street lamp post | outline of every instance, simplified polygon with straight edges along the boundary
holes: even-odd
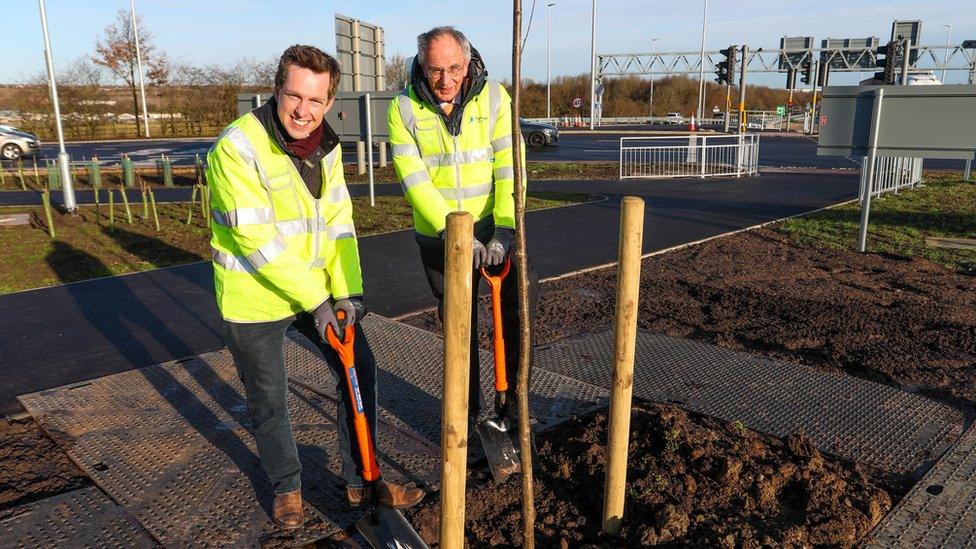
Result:
[[[48,30],[44,0],[39,0],[39,5],[45,51],[46,64],[59,144],[59,151],[58,158],[60,178],[62,182],[63,198],[64,207],[71,213],[77,209],[70,166],[70,158],[65,149],[63,130],[60,112],[56,81],[53,65],[50,41]]]
[[[702,117],[702,113],[704,106],[704,60],[706,27],[707,9],[708,0],[704,0],[703,12],[700,59],[700,81],[699,86],[698,111],[698,116],[699,124]]]
[[[649,118],[653,118],[653,110],[654,88],[654,81],[653,68],[655,48],[657,38],[652,38],[651,40],[652,44],[650,70],[651,68],[650,83],[649,112]]]
[[[591,79],[590,112],[589,129],[594,130],[595,108],[595,98],[596,94],[595,89],[596,62],[595,47],[596,8],[596,0],[592,0],[591,21]]]
[[[134,0],[130,0],[131,12],[130,10],[131,20],[131,24],[133,28],[135,44],[139,82],[142,104],[143,115],[145,131],[145,137],[150,137],[149,124],[146,101],[140,50],[138,30],[136,15],[135,10]]]
[[[551,41],[551,7],[557,4],[555,3],[548,3],[547,6],[547,82],[546,93],[547,103],[546,118],[551,119],[551,51],[550,45]]]
[[[945,67],[947,63],[949,54],[949,48],[951,39],[951,35],[952,25],[946,24],[941,25],[947,28],[947,33],[946,48],[944,56],[944,62],[942,74],[942,83],[945,84],[946,76],[946,69]]]

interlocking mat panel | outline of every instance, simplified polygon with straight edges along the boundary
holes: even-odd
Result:
[[[976,430],[971,426],[951,450],[918,482],[904,499],[879,524],[865,545],[871,547],[903,547],[920,548],[971,547],[976,546]]]
[[[5,548],[32,549],[43,547],[86,547],[127,549],[132,548],[157,547],[156,543],[143,531],[136,520],[108,498],[96,487],[88,487],[0,512],[0,546]]]
[[[637,337],[634,395],[651,400],[673,402],[687,409],[730,421],[738,419],[751,428],[780,436],[803,431],[823,450],[852,460],[861,461],[892,472],[921,474],[950,447],[962,431],[963,415],[952,408],[921,396],[849,376],[816,370],[808,367],[776,362],[702,343],[655,334],[640,330]],[[612,379],[613,334],[602,332],[577,339],[558,343],[536,350],[536,362],[548,369],[592,384],[609,387]]]

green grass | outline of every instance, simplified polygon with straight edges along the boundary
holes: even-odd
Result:
[[[925,245],[925,237],[976,238],[976,182],[964,182],[958,172],[925,172],[924,186],[895,194],[889,193],[872,200],[867,245],[867,251],[905,257],[923,258],[953,269],[969,271],[976,268],[976,251],[936,248]],[[854,202],[793,219],[771,227],[802,246],[851,250],[855,249],[859,229],[860,213],[859,203]]]
[[[194,208],[193,222],[185,225],[188,203],[158,203],[161,231],[156,232],[152,217],[143,220],[141,203],[133,203],[133,224],[126,223],[123,207],[116,195],[114,228],[110,229],[108,223],[108,208],[103,193],[103,202],[97,213],[94,206],[81,206],[75,215],[66,215],[55,211],[53,219],[58,238],[51,239],[48,235],[43,207],[0,207],[0,214],[30,213],[32,222],[31,226],[0,228],[0,294],[63,283],[209,260],[210,229],[201,220],[198,203]],[[382,196],[376,198],[376,207],[370,207],[368,197],[353,197],[354,220],[358,235],[362,236],[412,228],[413,224],[410,207],[402,196]],[[533,193],[526,202],[529,210],[563,206],[590,200],[588,195],[560,193]]]

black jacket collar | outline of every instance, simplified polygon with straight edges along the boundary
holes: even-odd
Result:
[[[254,115],[261,123],[267,133],[283,151],[291,157],[298,158],[287,146],[286,133],[284,128],[277,116],[277,100],[273,95],[270,100],[260,107],[251,111]],[[325,155],[329,154],[339,143],[339,139],[337,135],[325,120],[322,121],[323,129],[320,147]]]
[[[443,118],[450,133],[455,136],[459,135],[461,123],[463,119],[463,111],[468,102],[482,91],[487,81],[488,74],[483,61],[478,51],[472,46],[472,56],[468,71],[467,80],[462,90],[461,108],[455,108],[450,116],[445,115],[439,108],[439,103],[431,90],[423,69],[419,63],[419,58],[415,56],[411,71],[411,87],[424,104],[436,112]]]

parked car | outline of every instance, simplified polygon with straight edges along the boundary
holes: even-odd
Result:
[[[528,146],[536,148],[548,145],[555,145],[559,139],[558,128],[549,124],[538,122],[534,122],[521,118],[520,121],[520,128],[524,139]]]
[[[35,155],[39,152],[41,143],[38,137],[28,133],[20,131],[12,127],[0,125],[0,160],[16,160],[24,156],[30,156]]]
[[[682,124],[685,122],[685,118],[679,113],[675,112],[669,112],[664,116],[663,123],[668,124]]]

